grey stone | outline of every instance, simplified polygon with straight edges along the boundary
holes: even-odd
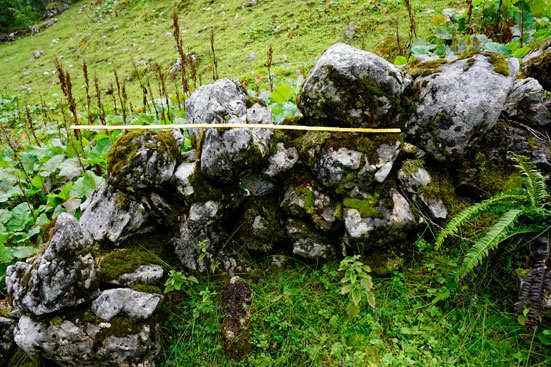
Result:
[[[121,274],[116,281],[112,282],[116,284],[126,285],[130,285],[145,284],[154,285],[159,283],[164,273],[162,266],[156,264],[140,265],[136,270],[130,273]]]
[[[317,179],[326,186],[331,187],[337,187],[345,181],[347,174],[359,170],[363,155],[362,153],[345,148],[341,148],[335,151],[332,147],[319,153],[319,158],[315,164],[314,171]]]
[[[280,174],[288,171],[293,168],[299,158],[298,150],[294,147],[286,149],[283,143],[277,143],[277,153],[271,156],[268,161],[267,166],[264,170],[263,174],[269,177],[274,177]]]
[[[510,119],[520,122],[529,122],[543,127],[551,123],[551,114],[548,106],[546,106],[543,96],[543,88],[536,79],[530,78],[516,80],[505,104],[503,113]]]
[[[13,319],[4,317],[0,317],[0,359],[4,360],[8,360],[12,352],[14,351],[15,345],[13,333],[18,321]]]
[[[116,288],[103,291],[100,296],[93,301],[91,305],[91,311],[100,318],[108,321],[119,314],[123,313],[136,320],[149,318],[157,309],[162,299],[161,295],[141,292],[128,288]]]
[[[153,367],[160,352],[160,329],[158,325],[152,324],[144,324],[131,330],[119,329],[113,324],[106,322],[95,324],[80,320],[65,320],[58,324],[34,320],[27,315],[21,317],[14,332],[14,339],[18,346],[27,354],[40,357],[58,364],[69,366],[84,366],[88,367],[100,365],[106,367]],[[100,335],[110,335],[104,338]]]
[[[337,203],[332,197],[309,184],[309,182],[299,186],[290,185],[284,195],[281,206],[284,210],[292,216],[302,218],[310,218],[317,228],[325,232],[334,231],[340,227],[340,223],[336,216],[336,209]]]
[[[344,251],[346,254],[346,247],[357,248],[357,246],[369,246],[375,248],[387,248],[388,245],[396,246],[400,245],[408,234],[417,228],[418,223],[406,199],[395,189],[391,189],[388,194],[393,204],[392,208],[387,208],[384,203],[384,200],[379,200],[374,209],[380,214],[363,218],[358,209],[343,206],[343,218],[346,230],[345,242],[346,244]]]
[[[432,183],[432,178],[430,174],[423,166],[422,161],[415,161],[409,160],[404,162],[398,173],[398,178],[407,192],[417,195],[429,210],[433,218],[440,219],[446,219],[448,212],[442,198],[429,197],[423,192],[418,189],[422,188],[430,188]]]
[[[316,231],[303,221],[289,218],[286,224],[286,230],[289,237],[293,243],[293,253],[302,257],[312,259],[322,259],[327,260],[333,258],[336,253],[335,246],[331,245],[329,241],[316,233]]]
[[[176,169],[174,173],[173,180],[175,186],[178,193],[185,198],[189,198],[194,192],[194,189],[190,182],[190,178],[192,178],[195,168],[196,164],[194,163],[182,162]]]
[[[108,156],[107,177],[107,182],[112,185],[123,188],[129,186],[135,188],[144,188],[159,187],[172,177],[177,161],[180,157],[180,149],[177,141],[170,132],[159,132],[146,131],[142,132],[132,132],[118,139],[111,149]]]
[[[242,183],[248,191],[248,194],[254,197],[258,197],[267,195],[276,191],[277,189],[276,185],[269,181],[265,180],[261,178],[257,175],[253,174],[246,177],[242,179]]]
[[[263,158],[269,154],[274,133],[270,130],[264,129],[224,129],[221,133],[216,129],[205,129],[201,157],[201,172],[209,178],[225,182],[237,179],[244,172],[256,168]],[[235,82],[229,79],[222,79],[212,84],[198,87],[186,101],[186,123],[190,124],[199,123],[212,123],[231,124],[236,123],[273,124],[273,119],[269,108],[259,101],[248,106],[249,98],[240,83]],[[196,140],[200,140],[200,129],[187,129]]]
[[[247,58],[248,60],[252,60],[256,59],[256,54],[254,52],[250,52]]]
[[[88,233],[82,230],[76,219],[69,214],[63,213],[56,218],[55,231],[49,244],[43,253],[8,267],[6,281],[8,294],[12,297],[12,304],[14,308],[24,312],[29,312],[35,315],[42,315],[81,304],[95,297],[98,292],[95,263],[91,254],[85,252],[93,243],[92,239]]]
[[[337,43],[329,48],[321,57],[307,78],[298,98],[298,105],[306,117],[355,127],[364,126],[384,126],[392,115],[398,98],[410,82],[410,78],[403,75],[400,69],[377,55],[351,47],[341,43]]]
[[[44,53],[43,51],[33,51],[32,53],[35,59],[37,59],[41,57]]]
[[[551,38],[548,38],[539,42],[535,48],[529,52],[522,60],[522,69],[525,75],[536,79],[544,89],[551,91],[551,72],[550,68],[551,62]]]
[[[114,187],[104,182],[92,194],[81,206],[81,216],[80,221],[82,228],[89,232],[95,241],[111,243],[117,245],[125,239],[136,233],[142,232],[146,229],[143,226],[149,216],[143,205],[139,202],[129,193],[118,190]]]
[[[457,158],[470,146],[474,144],[480,137],[494,126],[501,112],[519,69],[518,60],[513,58],[502,61],[508,65],[508,74],[504,75],[494,70],[493,58],[500,58],[495,54],[485,52],[471,55],[467,58],[454,61],[450,63],[439,64],[437,71],[429,75],[416,78],[413,89],[419,90],[416,96],[416,112],[409,121],[407,134],[414,139],[414,143],[440,161]]]

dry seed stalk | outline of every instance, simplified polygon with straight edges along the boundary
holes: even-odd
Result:
[[[36,135],[36,133],[33,120],[32,119],[31,114],[30,112],[27,104],[25,104],[26,114],[27,120],[31,131],[35,140],[36,144],[40,147],[41,147],[41,145]]]
[[[181,63],[180,67],[182,84],[184,94],[187,94],[189,91],[189,86],[187,81],[186,68],[186,56],[183,50],[182,40],[180,36],[180,31],[178,21],[178,16],[175,10],[172,15],[173,17],[173,35],[177,45],[178,52],[180,57]]]
[[[212,56],[212,61],[213,77],[213,81],[215,81],[219,79],[218,72],[218,68],[217,70],[218,65],[215,52],[214,41],[214,28],[211,29],[210,40],[210,45]]]
[[[91,102],[91,97],[89,93],[89,81],[87,65],[86,61],[84,59],[83,63],[82,68],[83,66],[83,72],[85,80],[86,93],[87,103],[87,112],[88,120],[90,124],[93,124],[93,117],[90,112]]]
[[[125,103],[122,97],[121,90],[121,88],[118,76],[116,69],[115,68],[114,73],[117,89],[117,93],[120,103],[123,116],[123,120],[126,124],[126,108]]]
[[[98,81],[97,74],[94,77],[95,88],[96,92],[97,103],[99,112],[98,111],[100,120],[103,125],[106,125],[105,116],[105,111],[101,101],[101,94]]]
[[[268,75],[270,86],[270,91],[273,91],[273,77],[271,71],[272,62],[273,52],[272,46],[270,43],[267,55],[267,60],[266,64],[268,71]]]

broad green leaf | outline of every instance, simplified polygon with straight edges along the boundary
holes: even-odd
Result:
[[[13,250],[11,247],[3,246],[5,245],[0,244],[0,262],[8,263],[14,259]]]
[[[32,180],[30,180],[33,187],[36,188],[40,189],[42,188],[45,181],[45,177],[41,175],[35,175],[35,176],[30,179]]]
[[[355,288],[357,287],[353,288],[352,287],[350,294],[352,301],[355,305],[359,305],[361,301],[362,296],[362,292],[360,288]]]
[[[396,57],[394,61],[394,65],[400,66],[406,64],[407,62],[407,58],[404,56],[399,55],[399,56]]]
[[[286,84],[282,84],[277,87],[271,94],[271,99],[276,103],[283,104],[283,103],[288,101],[292,98],[294,94],[293,90],[290,86]]]
[[[67,201],[66,201],[62,204],[65,209],[66,212],[73,215],[80,206],[82,202],[81,199],[75,196],[71,195]]]
[[[8,232],[18,232],[24,230],[28,221],[32,219],[31,212],[26,202],[18,205],[11,210],[11,218],[7,221],[5,225]]]
[[[39,251],[39,249],[31,246],[19,246],[14,248],[13,252],[13,256],[16,258],[26,258],[34,254]]]
[[[50,173],[54,172],[58,169],[65,158],[65,154],[59,154],[54,156],[41,165],[40,170],[41,172],[45,172],[49,175]]]
[[[347,312],[349,316],[353,317],[357,316],[360,312],[360,307],[351,302],[349,302],[346,308]]]
[[[504,45],[499,43],[493,42],[490,41],[483,44],[481,48],[482,51],[488,51],[498,53],[507,56],[512,56],[511,51]]]
[[[77,176],[81,174],[82,173],[82,169],[79,163],[77,158],[70,158],[61,163],[60,168],[59,176],[63,177],[72,178]]]
[[[73,185],[70,194],[80,198],[84,197],[88,197],[95,189],[99,185],[105,180],[101,177],[97,176],[91,171],[87,171],[85,175],[77,180]]]
[[[20,153],[19,154],[19,158],[25,170],[28,174],[32,173],[36,167],[40,164],[40,160],[33,154],[28,152],[22,152]]]

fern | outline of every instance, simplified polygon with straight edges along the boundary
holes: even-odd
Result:
[[[510,210],[526,199],[526,191],[523,189],[511,189],[465,209],[456,215],[440,233],[435,243],[435,248],[438,250],[443,242],[447,237],[456,233],[461,225],[465,224],[469,220],[479,217],[489,212],[496,213],[501,213],[505,210]]]
[[[516,222],[518,217],[524,213],[524,211],[520,209],[515,209],[507,212],[490,228],[483,238],[476,242],[466,255],[462,264],[457,273],[457,279],[462,278],[472,271],[476,266],[480,264],[482,260],[488,256],[489,251],[494,249],[507,237],[509,228]]]
[[[549,193],[545,184],[545,180],[540,172],[536,169],[534,165],[530,163],[526,157],[518,155],[514,155],[512,159],[518,164],[514,165],[519,169],[521,174],[525,177],[525,183],[531,204],[534,207],[539,207],[545,203],[549,198]]]

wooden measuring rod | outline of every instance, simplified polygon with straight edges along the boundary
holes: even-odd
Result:
[[[257,124],[171,124],[167,124],[165,125],[79,125],[72,125],[70,128],[74,130],[140,130],[163,129],[179,129],[198,128],[202,129],[209,128],[259,128],[277,130],[294,130],[311,131],[328,132],[371,133],[401,133],[401,129],[397,128],[345,128],[337,127],[315,126],[293,125],[279,125]]]

